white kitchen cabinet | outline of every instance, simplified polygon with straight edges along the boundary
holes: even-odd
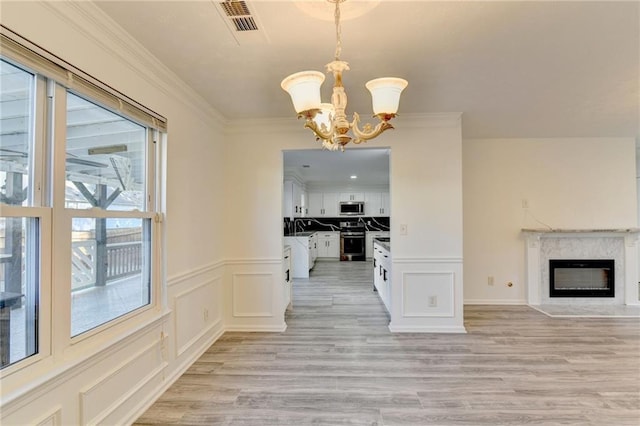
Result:
[[[341,202],[356,201],[365,201],[365,194],[362,192],[346,192],[344,193],[340,193],[339,196],[339,201]]]
[[[308,217],[338,217],[338,194],[333,192],[308,192]]]
[[[321,231],[317,233],[318,237],[318,258],[326,258],[339,259],[340,253],[340,232],[325,232]]]
[[[311,248],[310,253],[311,253],[310,264],[311,265],[309,269],[312,269],[318,256],[318,235],[319,234],[315,233],[310,237],[310,241],[309,243]]]
[[[293,236],[284,236],[284,246],[290,246],[292,263],[291,268],[291,276],[294,278],[309,278],[309,270],[313,268],[316,256],[317,256],[317,246],[314,250],[314,243],[317,243],[317,237],[314,238],[315,233],[304,233],[303,235]]]
[[[390,312],[391,306],[391,256],[389,251],[381,245],[377,243],[374,243],[374,260],[373,265],[374,285],[387,311]]]
[[[367,231],[366,234],[366,241],[365,239],[366,245],[365,249],[366,251],[366,258],[369,259],[373,258],[374,250],[374,239],[378,237],[390,237],[390,231]]]
[[[290,246],[285,246],[283,253],[283,305],[285,310],[292,306],[292,287],[291,264],[292,266],[291,251]]]
[[[390,205],[389,192],[366,192],[365,195],[365,215],[368,216],[378,217],[383,216],[390,216]]]
[[[284,217],[295,218],[300,217],[304,217],[303,204],[304,191],[301,185],[294,181],[288,180],[284,181],[283,192],[283,213]]]

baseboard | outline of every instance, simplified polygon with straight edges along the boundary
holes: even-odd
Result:
[[[162,386],[158,387],[153,394],[147,395],[147,398],[143,401],[129,414],[128,418],[123,419],[123,424],[132,424],[158,400],[162,394],[168,390],[188,369],[192,365],[203,355],[205,351],[221,337],[226,330],[222,327],[214,334],[210,338],[205,340],[198,350],[181,362],[177,368],[166,378]]]
[[[464,299],[464,305],[527,305],[526,300],[522,299]]]
[[[394,326],[392,322],[388,327],[392,333],[451,333],[462,334],[466,333],[466,329],[462,326]]]
[[[283,332],[287,329],[287,325],[288,324],[284,323],[280,325],[237,325],[227,326],[224,331],[235,332]]]

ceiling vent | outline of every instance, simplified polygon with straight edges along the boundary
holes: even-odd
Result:
[[[219,3],[222,9],[223,9],[226,15],[234,24],[236,31],[257,31],[258,28],[253,18],[245,1],[228,1],[230,0]]]
[[[265,43],[268,41],[264,32],[260,27],[258,18],[251,10],[250,5],[245,1],[228,0],[224,1],[219,1],[215,3],[220,14],[230,31],[232,35],[240,45],[261,43]]]

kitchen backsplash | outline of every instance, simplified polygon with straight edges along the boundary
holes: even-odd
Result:
[[[296,232],[315,231],[340,231],[340,222],[350,221],[359,221],[364,224],[367,231],[389,231],[390,221],[390,217],[350,217],[348,218],[296,218],[292,220],[289,218],[284,218],[283,227],[284,235],[291,235]]]

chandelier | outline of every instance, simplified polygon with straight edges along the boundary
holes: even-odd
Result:
[[[366,83],[365,87],[370,91],[372,97],[373,111],[379,122],[375,127],[366,122],[360,130],[360,119],[358,114],[354,112],[352,123],[348,121],[345,113],[347,98],[342,80],[342,73],[350,69],[347,62],[340,60],[341,43],[340,4],[345,0],[326,0],[335,4],[336,47],[334,60],[326,65],[327,73],[332,73],[334,78],[334,84],[331,103],[321,103],[320,88],[325,78],[323,73],[316,71],[304,71],[293,74],[287,77],[281,82],[281,86],[291,97],[294,107],[299,118],[304,117],[306,121],[304,127],[313,131],[317,141],[322,141],[322,147],[331,150],[342,150],[351,141],[358,144],[374,138],[386,130],[394,127],[388,122],[396,116],[401,92],[409,84],[405,79],[391,77],[374,79]]]

